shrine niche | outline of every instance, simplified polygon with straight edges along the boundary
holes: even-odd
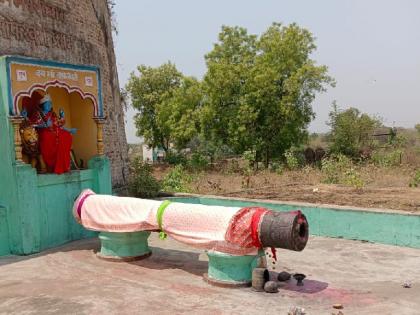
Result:
[[[85,169],[89,160],[96,155],[103,155],[102,138],[102,130],[103,119],[101,101],[99,97],[100,87],[99,73],[94,69],[89,69],[85,66],[60,65],[36,62],[18,60],[9,64],[9,68],[11,80],[11,91],[10,115],[21,121],[18,127],[20,139],[16,144],[18,148],[22,150],[22,161],[30,164],[41,174],[49,173],[62,174],[74,170]]]

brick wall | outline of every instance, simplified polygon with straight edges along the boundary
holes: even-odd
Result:
[[[110,15],[106,0],[0,0],[0,55],[18,55],[75,64],[96,65],[100,66],[101,71],[104,112],[107,118],[107,122],[104,128],[104,137],[105,151],[111,162],[113,186],[116,188],[125,186],[128,172],[128,150],[124,126],[124,111],[122,107],[113,45]]]

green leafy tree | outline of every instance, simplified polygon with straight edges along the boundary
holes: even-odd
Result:
[[[198,135],[200,128],[200,113],[204,96],[201,83],[196,79],[192,77],[184,77],[179,88],[174,91],[172,96],[163,103],[162,111],[165,112],[167,121],[169,124],[171,129],[170,134],[175,146],[179,149],[185,148],[192,139]]]
[[[192,77],[185,77],[178,71],[174,65],[170,63],[166,63],[156,68],[142,66],[138,66],[139,76],[132,74],[128,83],[126,89],[130,96],[133,107],[140,111],[135,117],[135,124],[137,128],[137,134],[144,137],[145,141],[149,146],[156,147],[161,147],[168,152],[170,144],[174,143],[176,147],[180,149],[184,148],[191,139],[199,133],[199,113],[203,98],[202,85],[198,80]]]
[[[312,107],[312,103],[317,93],[325,91],[327,85],[334,85],[333,79],[327,75],[327,66],[318,66],[310,57],[316,48],[313,35],[307,30],[299,27],[295,24],[285,26],[275,23],[260,37],[258,44],[258,53],[247,87],[247,93],[244,98],[244,108],[252,108],[246,111],[252,112],[252,119],[241,117],[243,128],[248,131],[247,137],[252,137],[254,147],[267,166],[272,156],[282,156],[287,149],[302,144],[307,138],[307,127],[315,116]]]
[[[317,66],[310,56],[315,49],[314,38],[310,32],[295,25],[285,26],[274,24],[259,38],[248,34],[245,29],[236,27],[223,27],[218,42],[206,57],[208,69],[205,79],[208,98],[202,116],[203,130],[207,136],[220,139],[240,153],[248,150],[255,152],[255,162],[264,159],[266,167],[273,156],[280,156],[293,145],[298,145],[306,139],[308,125],[314,117],[311,105],[317,92],[323,92],[327,84],[333,84],[332,78],[327,75],[327,67]]]
[[[245,145],[243,139],[239,139],[238,136],[243,127],[239,124],[238,117],[241,105],[241,99],[246,93],[246,84],[255,61],[256,51],[256,36],[248,34],[246,29],[239,27],[233,27],[223,26],[219,36],[219,42],[215,44],[213,50],[206,55],[207,71],[204,78],[205,89],[206,93],[205,106],[201,113],[201,124],[203,133],[206,139],[211,140],[219,145],[226,145],[233,148],[238,153],[243,152],[250,145]],[[242,115],[246,115],[251,114],[243,112]]]
[[[334,101],[332,110],[329,114],[330,119],[328,123],[331,127],[331,131],[329,135],[330,151],[334,153],[340,153],[349,156],[357,156],[362,148],[372,146],[372,135],[375,129],[381,126],[381,123],[379,119],[360,112],[357,108],[350,108],[346,110],[340,110]]]
[[[415,128],[420,135],[420,123],[418,124],[417,125],[416,123]]]
[[[130,97],[133,107],[139,111],[134,118],[138,136],[143,136],[146,144],[152,147],[161,147],[168,152],[171,139],[171,122],[169,118],[170,114],[166,106],[169,101],[180,86],[183,78],[182,73],[179,72],[174,65],[169,62],[155,68],[142,65],[137,68],[140,75],[132,73],[128,82],[126,89]]]

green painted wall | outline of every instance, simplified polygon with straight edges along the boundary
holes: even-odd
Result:
[[[9,238],[8,231],[7,214],[7,210],[5,207],[1,206],[0,207],[0,256],[5,255],[9,253]]]
[[[15,224],[19,224],[18,215],[13,214],[9,205],[15,203],[16,197],[16,185],[14,167],[13,135],[13,131],[10,125],[8,118],[9,109],[8,106],[8,84],[6,70],[6,63],[5,58],[0,58],[0,205],[2,205],[5,216],[2,216],[2,223],[0,223],[4,232],[2,234],[6,237],[0,239],[0,248],[2,248],[2,254],[10,253],[10,248],[11,244],[17,244],[22,242],[20,236],[10,233],[9,226]]]
[[[109,160],[105,157],[94,157],[89,161],[87,170],[73,171],[62,175],[48,174],[39,176],[31,166],[15,161],[13,129],[9,121],[8,79],[6,72],[6,60],[3,56],[0,60],[0,209],[0,256],[10,254],[27,255],[71,241],[96,235],[96,233],[85,230],[74,219],[72,215],[72,208],[74,200],[83,189],[90,188],[100,194],[111,194],[111,177]]]
[[[38,212],[39,216],[38,220],[39,224],[37,228],[40,232],[39,236],[40,242],[40,249],[50,248],[72,240],[79,239],[93,235],[82,228],[74,219],[71,211],[74,200],[83,189],[88,188],[93,188],[95,174],[94,170],[85,170],[64,174],[59,176],[54,174],[37,176]]]
[[[420,248],[420,215],[408,213],[392,212],[381,212],[364,210],[338,209],[313,206],[306,206],[287,205],[279,203],[258,202],[201,197],[176,197],[171,199],[178,202],[209,205],[241,207],[250,206],[260,206],[277,211],[302,210],[308,220],[310,233],[314,235],[365,241],[416,248]]]
[[[63,244],[70,241],[95,236],[96,233],[86,230],[74,220],[71,210],[75,199],[83,189],[90,188],[101,194],[111,194],[111,184],[109,162],[106,157],[94,157],[94,163],[88,163],[95,168],[79,171],[74,171],[61,175],[50,174],[46,175],[38,175],[31,166],[22,164],[13,166],[16,185],[16,198],[7,198],[1,194],[8,207],[8,211],[2,207],[6,224],[0,224],[0,235],[9,236],[0,238],[0,255],[12,254],[25,255],[34,253]],[[1,191],[6,188],[6,184],[1,181],[0,186]],[[0,209],[0,219],[3,219],[2,213]]]

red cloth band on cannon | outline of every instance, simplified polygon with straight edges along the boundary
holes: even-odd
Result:
[[[80,200],[77,206],[77,213],[80,219],[81,219],[81,211],[83,204],[88,197],[95,194],[91,193],[88,193],[84,195]]]

